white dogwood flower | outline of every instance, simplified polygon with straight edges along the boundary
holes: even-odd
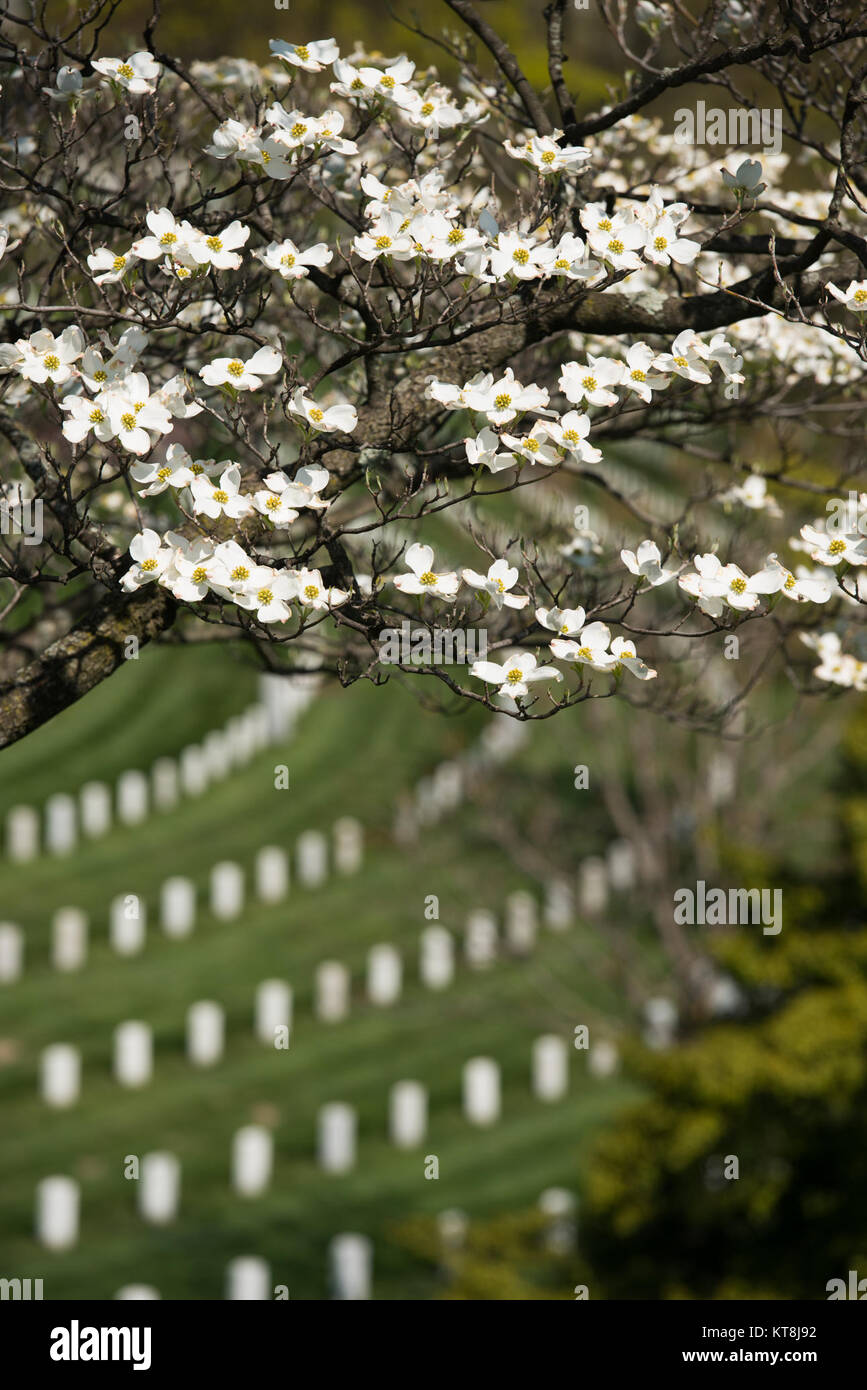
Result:
[[[602,407],[616,404],[618,397],[609,387],[621,383],[623,371],[621,363],[613,359],[587,353],[587,365],[583,366],[574,360],[562,365],[559,385],[569,401],[576,405],[584,403]]]
[[[438,573],[433,570],[434,552],[429,545],[415,543],[408,548],[405,555],[405,561],[409,568],[409,572],[398,576],[393,581],[396,587],[404,593],[416,595],[430,594],[451,602],[455,598],[461,581],[456,572]]]
[[[217,358],[199,370],[199,375],[208,385],[215,386],[229,385],[237,391],[258,389],[263,383],[261,377],[271,375],[278,370],[282,364],[281,354],[273,348],[261,347],[245,363],[242,359],[225,357]]]
[[[536,657],[533,653],[517,652],[506,658],[502,664],[488,661],[475,661],[470,669],[470,674],[488,684],[498,685],[498,694],[513,697],[522,697],[530,694],[529,685],[533,682],[552,679],[556,681],[562,681],[562,673],[552,666],[538,666]]]
[[[129,551],[134,563],[124,575],[121,581],[122,586],[128,593],[160,578],[172,562],[173,552],[171,548],[164,546],[158,533],[146,527],[142,532],[133,537],[129,545]]]
[[[499,452],[500,436],[486,425],[475,437],[469,437],[464,440],[465,451],[469,462],[474,468],[480,466],[487,467],[493,474],[513,466],[515,461],[513,453]]]
[[[296,67],[310,73],[322,71],[325,67],[332,64],[339,56],[339,49],[334,37],[299,45],[293,45],[281,40],[270,40],[269,45],[270,51],[277,59],[291,67]]]
[[[130,248],[125,253],[117,253],[106,247],[102,247],[87,256],[87,264],[93,276],[94,283],[99,285],[119,283],[135,264],[138,258]]]
[[[339,606],[348,600],[350,594],[337,587],[324,586],[319,569],[302,568],[294,572],[295,595],[302,607],[323,610]]]
[[[586,622],[586,615],[583,607],[563,610],[557,607],[551,608],[539,608],[535,610],[535,615],[538,622],[547,629],[555,632],[561,637],[568,637],[581,631]]]
[[[510,592],[518,580],[519,574],[517,567],[510,566],[506,559],[498,559],[492,563],[485,576],[471,569],[465,568],[462,572],[463,581],[479,592],[489,595],[498,609],[504,606],[515,609],[523,609],[529,602],[529,597],[516,595]]]
[[[852,280],[845,291],[841,291],[834,283],[828,283],[826,287],[831,294],[841,303],[854,312],[867,312],[867,280],[858,281]]]
[[[240,469],[237,464],[231,464],[223,470],[218,482],[204,476],[195,477],[191,486],[194,513],[216,519],[224,515],[234,519],[249,515],[252,509],[251,500],[240,492],[241,476]]]
[[[141,95],[152,93],[155,89],[157,79],[162,69],[160,64],[156,62],[148,51],[137,51],[127,59],[109,58],[92,60],[92,68],[132,94]]]
[[[587,415],[575,410],[566,413],[560,419],[546,422],[545,428],[548,434],[561,448],[581,461],[590,463],[602,460],[602,451],[588,442],[590,427],[590,421]]]
[[[584,627],[575,639],[553,638],[549,645],[552,653],[556,659],[568,661],[581,665],[588,665],[593,669],[605,672],[611,671],[616,664],[616,659],[609,650],[611,637],[610,630],[606,624],[596,621]]]
[[[304,388],[298,388],[293,395],[289,408],[290,412],[300,417],[309,428],[322,432],[340,432],[351,433],[357,426],[357,413],[355,407],[348,403],[341,403],[328,407],[321,407],[315,402],[308,398]]]
[[[262,261],[264,265],[280,274],[284,279],[291,280],[308,277],[311,267],[322,268],[332,260],[333,253],[326,243],[321,242],[301,251],[293,241],[287,239],[281,242],[272,242],[265,248],[253,252],[254,257]]]
[[[638,546],[636,551],[625,549],[621,550],[620,555],[622,562],[631,573],[646,580],[648,587],[656,587],[669,582],[677,577],[679,571],[677,567],[666,567],[662,562],[661,552],[655,542],[646,538]]]
[[[623,637],[616,637],[611,644],[611,652],[617,664],[623,666],[640,680],[649,680],[657,677],[657,670],[648,667],[637,655],[634,644],[631,640]]]
[[[528,410],[536,411],[547,406],[549,398],[547,389],[533,384],[526,387],[516,380],[512,368],[507,368],[498,380],[489,382],[487,376],[475,385],[469,383],[464,389],[465,404],[469,409],[485,414],[491,424],[504,424],[514,419],[521,413]]]

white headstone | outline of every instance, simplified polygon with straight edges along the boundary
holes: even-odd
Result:
[[[13,983],[19,979],[22,971],[23,963],[24,937],[21,930],[17,925],[9,923],[0,923],[0,984]]]
[[[430,989],[442,989],[451,984],[454,974],[454,943],[451,934],[446,928],[439,926],[430,926],[421,932],[420,973],[421,981]]]
[[[497,928],[495,919],[491,913],[485,910],[478,910],[471,913],[467,920],[465,932],[465,956],[469,965],[474,968],[486,968],[495,961],[497,953]]]
[[[179,763],[179,774],[181,790],[184,796],[194,797],[203,793],[208,784],[208,778],[207,767],[203,751],[198,745],[189,745],[181,751]]]
[[[259,675],[259,700],[267,715],[269,742],[276,742],[286,737],[289,733],[298,708],[297,692],[293,690],[290,681],[278,674],[265,672]]]
[[[170,758],[159,758],[154,763],[151,770],[152,794],[154,808],[159,811],[171,810],[177,805],[179,798],[178,767],[176,762]]]
[[[126,1021],[117,1027],[114,1034],[114,1074],[117,1081],[123,1086],[129,1088],[137,1088],[149,1083],[152,1074],[153,1055],[152,1031],[148,1024],[140,1021]]]
[[[243,1196],[256,1196],[265,1191],[270,1183],[273,1163],[273,1139],[270,1131],[259,1125],[248,1125],[237,1131],[233,1139],[231,1160],[232,1184],[235,1190]]]
[[[259,850],[256,856],[254,874],[256,895],[259,900],[268,903],[274,903],[283,900],[287,896],[289,885],[289,865],[287,852],[280,847],[266,846]]]
[[[400,1081],[391,1088],[389,1100],[389,1123],[391,1142],[399,1148],[413,1148],[423,1143],[427,1128],[427,1093],[425,1087],[417,1081]]]
[[[41,1055],[40,1064],[42,1099],[53,1108],[65,1108],[74,1104],[79,1099],[81,1066],[79,1050],[70,1044],[57,1043],[45,1048]]]
[[[707,793],[711,804],[716,808],[730,803],[735,795],[737,783],[737,775],[735,762],[728,754],[718,752],[713,754],[709,761],[707,776]]]
[[[87,949],[88,919],[83,911],[74,907],[59,908],[52,920],[52,960],[54,968],[61,971],[74,971],[82,967],[86,959]]]
[[[505,934],[508,945],[513,953],[521,955],[529,954],[535,946],[538,922],[537,907],[535,899],[528,892],[514,892],[507,897],[505,907]]]
[[[489,1125],[496,1122],[500,1115],[501,1102],[499,1065],[493,1060],[482,1056],[467,1061],[463,1070],[463,1105],[465,1116],[471,1123],[481,1126]]]
[[[405,794],[399,798],[395,815],[392,833],[396,844],[403,846],[409,846],[417,843],[419,826],[414,806],[410,798]]]
[[[579,892],[580,911],[587,916],[596,916],[605,910],[608,898],[608,882],[605,861],[598,858],[588,858],[580,865]]]
[[[186,1028],[186,1045],[188,1058],[196,1066],[211,1066],[221,1059],[224,1046],[225,1018],[223,1007],[212,1001],[199,1001],[191,1005],[187,1013]]]
[[[318,967],[315,974],[315,1014],[321,1021],[330,1022],[340,1021],[347,1016],[349,1010],[350,988],[350,973],[341,963],[333,961],[324,961]]]
[[[45,803],[45,844],[48,852],[55,855],[64,855],[72,852],[77,842],[76,805],[72,797],[65,794],[55,794]]]
[[[636,860],[634,848],[630,841],[626,840],[613,841],[609,846],[607,854],[608,876],[611,888],[616,892],[627,892],[634,887],[636,875]]]
[[[678,1010],[671,1000],[664,997],[657,997],[647,1000],[645,1006],[645,1022],[644,1039],[648,1047],[657,1050],[663,1050],[673,1045],[678,1022]]]
[[[567,881],[555,879],[547,884],[544,914],[545,923],[551,930],[560,931],[568,929],[574,920],[574,904],[572,891]]]
[[[446,762],[437,767],[433,775],[433,793],[436,804],[444,812],[456,809],[460,805],[463,798],[463,771],[460,764],[456,762]]]
[[[302,833],[298,838],[297,852],[298,879],[304,887],[315,887],[321,885],[327,877],[327,846],[325,836],[317,831],[311,830]]]
[[[591,1046],[588,1055],[588,1071],[596,1078],[605,1079],[615,1074],[619,1065],[619,1054],[616,1045],[611,1041],[603,1039]]]
[[[247,721],[252,750],[254,754],[268,746],[271,736],[270,732],[268,711],[260,703],[249,707],[243,718]]]
[[[177,939],[187,937],[194,929],[196,902],[195,885],[187,878],[177,876],[164,880],[160,890],[160,917],[162,929],[167,936]]]
[[[237,917],[243,908],[244,894],[244,878],[241,866],[231,861],[222,861],[213,866],[210,876],[210,909],[213,915],[221,920],[231,920]]]
[[[545,1244],[548,1250],[557,1255],[565,1255],[575,1248],[577,1236],[576,1212],[577,1204],[575,1196],[565,1188],[548,1188],[539,1197],[539,1208],[548,1219],[545,1234]]]
[[[114,1296],[115,1300],[124,1300],[129,1301],[160,1300],[160,1294],[155,1287],[144,1284],[130,1284],[119,1289]]]
[[[128,826],[141,824],[148,816],[148,780],[143,772],[136,770],[129,770],[121,774],[117,783],[117,812],[120,823]]]
[[[79,1226],[79,1186],[73,1179],[65,1176],[51,1176],[41,1181],[37,1188],[36,1237],[42,1245],[51,1250],[65,1250],[74,1247],[78,1240]]]
[[[226,1299],[232,1301],[266,1301],[271,1299],[271,1274],[269,1264],[262,1257],[252,1256],[239,1256],[231,1261],[227,1267],[226,1276]]]
[[[111,946],[118,955],[133,956],[144,948],[146,932],[146,906],[138,895],[129,894],[116,897],[110,905],[110,921],[109,930]]]
[[[354,1167],[356,1155],[356,1113],[352,1106],[338,1101],[323,1105],[318,1114],[318,1164],[324,1171],[335,1174],[341,1174],[349,1171]]]
[[[111,790],[105,783],[96,781],[86,783],[80,790],[80,815],[82,831],[89,838],[96,839],[106,834],[111,829]]]
[[[173,1153],[157,1151],[143,1155],[140,1177],[138,1187],[138,1210],[143,1219],[151,1224],[162,1225],[171,1223],[177,1216],[180,1194],[181,1168],[178,1158]]]
[[[547,1101],[555,1101],[561,1099],[567,1094],[569,1081],[568,1047],[563,1039],[555,1035],[544,1035],[534,1042],[532,1054],[532,1089],[537,1098]]]
[[[371,1239],[358,1234],[346,1233],[333,1237],[329,1247],[330,1276],[334,1300],[362,1301],[371,1299],[373,1250]]]
[[[231,763],[230,753],[227,735],[221,730],[213,730],[204,738],[202,750],[209,781],[219,781],[227,775],[230,769]]]
[[[378,944],[370,949],[367,960],[367,991],[370,1001],[376,1005],[385,1006],[395,1003],[400,997],[402,981],[402,963],[400,955],[393,946],[386,944]]]
[[[437,1214],[437,1227],[440,1241],[445,1251],[452,1252],[459,1250],[464,1246],[469,1226],[469,1219],[466,1213],[459,1209],[447,1209]]]
[[[343,817],[334,824],[334,862],[336,871],[341,874],[351,874],[357,872],[361,867],[363,855],[363,830],[360,822],[351,817]]]
[[[39,853],[39,815],[34,807],[20,805],[10,809],[6,821],[6,851],[8,858],[14,862],[25,862],[37,857]]]
[[[278,979],[272,979],[261,982],[257,989],[255,1000],[255,1032],[258,1039],[274,1047],[278,1029],[291,1029],[292,1011],[292,991],[288,984]]]

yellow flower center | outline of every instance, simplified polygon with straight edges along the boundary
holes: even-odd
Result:
[[[424,116],[428,116],[432,114],[434,110],[434,105],[430,102],[424,102],[420,109],[420,113]]]
[[[309,600],[313,600],[318,596],[319,592],[318,586],[309,583],[304,589],[304,597]]]
[[[263,165],[267,166],[271,161],[272,157],[270,153],[263,149],[260,153],[261,160]]]
[[[324,417],[324,412],[319,408],[314,406],[310,408],[309,413],[310,419],[317,423],[319,423]]]
[[[104,420],[103,412],[98,408],[94,408],[89,415],[89,419],[91,423],[102,423]]]
[[[525,265],[529,262],[530,256],[526,248],[520,247],[513,252],[513,260],[520,265]]]
[[[270,588],[264,587],[257,592],[257,598],[260,604],[264,606],[271,604],[273,601],[273,592]]]
[[[631,372],[631,379],[640,382],[646,382],[646,373],[640,369],[633,369]]]
[[[52,371],[57,370],[60,366],[60,360],[58,356],[54,354],[47,354],[44,359],[44,365],[48,371]]]
[[[350,86],[350,90],[355,90],[355,91],[363,89],[364,85],[363,81],[357,76],[353,81]]]
[[[112,268],[114,272],[119,272],[126,266],[126,256],[118,255],[113,258],[113,264]]]
[[[137,413],[144,408],[146,402],[135,402],[134,405],[134,411]]]
[[[172,468],[164,467],[157,471],[157,478],[161,481],[165,481],[171,477]]]
[[[614,238],[608,243],[608,250],[615,255],[621,255],[624,251],[624,244],[621,240]]]
[[[598,223],[598,229],[607,232],[611,230],[612,224],[608,218],[602,218]]]
[[[506,587],[504,582],[501,578],[496,581],[498,592],[502,593],[506,592]]]
[[[523,672],[518,668],[512,668],[507,673],[507,681],[512,684],[517,684],[523,680]]]
[[[383,234],[382,236],[378,237],[375,243],[376,249],[381,250],[389,248],[392,245],[391,238]]]
[[[123,63],[118,66],[117,73],[120,76],[128,80],[134,77],[134,70],[130,64],[126,63]]]
[[[540,446],[537,438],[531,436],[524,439],[524,446],[528,452],[534,453],[538,450]]]
[[[211,236],[206,239],[205,244],[212,252],[220,252],[223,248],[223,244],[221,240],[218,236]]]
[[[269,494],[265,501],[266,508],[270,510],[278,510],[281,506],[281,498],[275,494]]]
[[[660,235],[655,238],[654,243],[654,249],[658,251],[664,251],[668,243],[665,237]]]
[[[553,265],[557,269],[568,269],[570,263],[568,259],[564,258],[558,258]]]
[[[545,151],[541,156],[541,162],[546,165],[554,163],[556,156],[554,151]]]
[[[448,244],[453,245],[459,245],[464,239],[464,233],[462,229],[454,228],[449,233],[447,239]]]
[[[239,565],[234,568],[230,576],[231,580],[238,582],[244,581],[249,578],[249,569],[243,565]]]
[[[193,571],[191,577],[192,582],[196,584],[200,584],[205,582],[207,578],[207,572],[205,568],[201,566],[197,566]]]
[[[511,395],[507,393],[500,393],[495,397],[494,404],[498,410],[503,410],[508,408],[511,404]]]
[[[133,430],[136,425],[136,421],[134,413],[130,412],[124,412],[120,418],[120,422],[124,430],[129,431]]]
[[[191,471],[194,475],[199,476],[204,474],[204,469],[201,464],[197,463],[193,463],[191,466]]]
[[[305,45],[300,45],[295,47],[295,54],[303,61],[308,61],[310,56],[308,47]]]
[[[676,356],[673,360],[675,365],[683,368],[688,366],[688,358],[681,356]]]
[[[107,380],[107,373],[103,370],[97,370],[93,375],[93,379],[98,382],[102,382]]]
[[[592,660],[593,656],[592,649],[587,646],[582,646],[578,652],[578,656],[586,660]]]
[[[436,585],[437,577],[432,571],[427,571],[422,574],[419,579],[420,583],[426,586]]]
[[[575,430],[570,429],[563,432],[563,440],[571,444],[579,442],[579,436]]]
[[[307,126],[302,122],[296,122],[290,129],[290,135],[294,138],[299,139],[307,132]]]
[[[867,302],[867,290],[863,289],[859,289],[854,292],[853,299],[855,303],[860,304]]]
[[[741,594],[746,591],[747,585],[746,580],[740,577],[736,577],[731,583],[730,588],[735,594]]]
[[[141,570],[148,572],[153,572],[158,568],[156,558],[146,558],[141,564]]]
[[[837,555],[843,553],[846,547],[844,540],[836,539],[829,544],[829,553],[832,555]]]
[[[213,492],[213,500],[221,505],[226,504],[229,500],[229,495],[224,489],[215,489]]]
[[[388,89],[394,88],[395,84],[395,79],[388,74],[384,74],[380,79],[380,85]]]
[[[592,375],[587,375],[582,380],[582,384],[585,391],[592,392],[596,391],[598,386],[597,379]]]
[[[296,261],[296,256],[292,253],[287,253],[281,257],[281,264],[290,268],[294,266]]]
[[[238,360],[233,360],[228,363],[227,370],[228,374],[236,378],[240,378],[244,372],[244,364]]]
[[[177,242],[178,238],[176,234],[170,231],[166,232],[160,237],[159,244],[167,247],[172,245]]]
[[[796,583],[795,577],[790,573],[788,573],[783,585],[783,588],[788,591],[794,588]]]

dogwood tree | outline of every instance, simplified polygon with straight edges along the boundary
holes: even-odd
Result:
[[[94,0],[64,30],[50,31],[36,2],[7,17],[1,36],[0,431],[4,442],[0,550],[0,744],[16,740],[86,693],[148,640],[242,640],[269,670],[319,669],[347,682],[407,675],[444,695],[533,720],[611,694],[700,727],[730,719],[757,682],[776,668],[801,692],[867,686],[862,617],[867,590],[867,497],[858,494],[867,313],[865,36],[859,7],[831,0],[786,0],[748,8],[732,0],[697,7],[602,0],[601,13],[624,55],[624,76],[603,110],[587,111],[567,75],[587,14],[561,0],[542,6],[550,82],[538,91],[482,9],[464,0],[443,0],[444,32],[428,37],[430,66],[297,32],[287,12],[260,65],[237,59],[186,64],[161,49],[158,3],[134,53],[106,52],[101,31],[116,6]],[[489,658],[463,667],[384,660],[381,635],[409,620],[415,627],[485,629]],[[715,131],[750,133],[733,115],[780,132],[779,150],[714,148]],[[433,65],[444,57],[460,76],[447,86]],[[702,100],[701,132],[685,120]]]

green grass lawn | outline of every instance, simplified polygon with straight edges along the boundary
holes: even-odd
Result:
[[[0,1273],[44,1278],[46,1298],[108,1298],[125,1282],[152,1282],[166,1298],[221,1298],[226,1264],[237,1253],[263,1254],[293,1298],[327,1298],[327,1244],[340,1231],[357,1230],[374,1237],[376,1297],[423,1299],[435,1292],[431,1273],[388,1238],[391,1226],[405,1218],[458,1206],[476,1215],[532,1205],[552,1183],[578,1189],[589,1136],[635,1092],[625,1080],[600,1081],[587,1076],[584,1055],[573,1051],[570,1098],[548,1105],[530,1095],[530,1050],[535,1037],[551,1030],[570,1040],[576,1022],[609,1033],[623,1015],[624,1003],[603,972],[603,940],[587,923],[557,934],[543,927],[530,959],[501,959],[487,971],[470,971],[459,952],[465,917],[474,906],[501,912],[505,894],[521,886],[540,894],[506,855],[478,836],[470,806],[421,834],[418,845],[396,847],[391,836],[396,796],[477,737],[479,718],[446,720],[425,712],[395,683],[388,691],[363,686],[321,694],[303,717],[296,735],[213,788],[134,829],[120,828],[68,857],[0,867],[0,914],[26,930],[25,977],[0,992],[0,1104],[3,1116]],[[42,804],[47,794],[151,762],[237,713],[256,696],[253,675],[225,653],[156,650],[4,756],[4,799]],[[265,843],[291,847],[306,827],[327,831],[342,814],[357,815],[366,827],[365,861],[360,873],[305,890],[293,882],[284,904],[249,904],[238,921],[220,923],[206,911],[209,866],[226,857],[243,864],[251,887],[254,852]],[[136,1213],[134,1183],[122,1177],[125,1155],[170,1149],[182,1159],[182,1211],[170,1229],[148,1228]],[[81,1240],[74,1252],[42,1251],[32,1237],[35,1184],[50,1173],[71,1174],[82,1183]],[[260,1198],[243,1199],[229,1188],[230,1138],[241,1125],[259,1120],[274,1130],[275,1164],[271,1190]],[[321,1104],[347,1100],[359,1110],[359,1147],[356,1171],[341,1177],[322,1174],[315,1165],[316,1116]],[[418,943],[427,895],[439,897],[441,922],[457,936],[459,966],[451,988],[430,992],[418,980]],[[480,1053],[496,1058],[503,1068],[503,1119],[489,1130],[474,1129],[460,1113],[461,1068]],[[83,1052],[82,1097],[72,1110],[51,1111],[38,1098],[37,1075],[40,1050],[55,1041],[72,1042]],[[429,1089],[429,1136],[418,1153],[393,1149],[387,1134],[388,1088],[400,1079],[420,1079]],[[154,1027],[155,1077],[140,1091],[123,1090],[111,1076],[112,1033],[128,1018],[144,1019]],[[194,1069],[184,1055],[184,1021],[191,1002],[219,1000],[228,1014],[225,1058],[209,1071]],[[288,980],[294,990],[294,1026],[289,1050],[265,1047],[252,1036],[255,985],[271,976]],[[50,919],[63,904],[85,907],[91,918],[89,955],[79,973],[58,975],[49,964]],[[159,884],[173,874],[186,874],[198,884],[200,908],[194,933],[182,942],[165,938],[156,920]],[[139,957],[119,959],[107,944],[107,903],[120,894],[139,893],[148,908],[147,944]],[[311,1010],[314,969],[324,959],[341,959],[353,973],[351,1016],[338,1024],[319,1023]],[[364,993],[365,954],[377,942],[394,942],[404,957],[404,991],[397,1006],[372,1007]],[[289,766],[289,790],[274,788],[274,766]],[[424,1178],[424,1155],[439,1157],[439,1180]]]

